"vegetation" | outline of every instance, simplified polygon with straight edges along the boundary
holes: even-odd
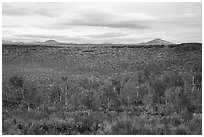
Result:
[[[6,135],[16,134],[31,135],[59,135],[88,134],[111,135],[187,135],[202,135],[202,61],[201,48],[195,44],[191,44],[196,46],[196,48],[188,48],[191,46],[186,44],[185,48],[181,47],[181,50],[174,50],[180,46],[165,47],[161,46],[152,48],[136,48],[123,46],[119,48],[115,47],[91,47],[87,48],[73,47],[66,48],[48,47],[11,47],[3,46],[2,105],[2,132]],[[80,52],[82,51],[92,51],[90,52]]]

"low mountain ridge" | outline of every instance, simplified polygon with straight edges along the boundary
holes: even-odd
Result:
[[[48,40],[44,42],[41,43],[44,44],[53,44],[58,45],[59,44],[63,44],[63,43],[53,40]]]
[[[21,42],[15,42],[6,40],[2,40],[2,44],[15,45],[23,45],[25,43]]]
[[[175,43],[172,43],[168,41],[167,41],[157,38],[158,39],[153,39],[153,40],[146,42],[140,43],[137,45],[171,45]]]

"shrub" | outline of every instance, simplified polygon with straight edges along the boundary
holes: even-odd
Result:
[[[53,104],[61,102],[60,101],[61,89],[60,91],[59,85],[55,84],[56,85],[53,85],[49,92],[49,96],[48,94],[49,98],[50,105],[51,104]]]
[[[14,76],[9,79],[10,84],[16,87],[22,87],[24,83],[23,77]]]
[[[81,112],[83,113],[76,113],[76,115],[74,117],[75,126],[77,130],[80,134],[96,134],[96,133],[99,128],[99,124],[100,126],[101,122],[104,118],[104,116],[99,112],[85,113]]]
[[[194,116],[187,124],[189,132],[191,135],[202,135],[202,114],[198,114],[201,115],[197,117],[195,114]]]
[[[185,93],[183,88],[179,87],[173,87],[165,91],[165,93],[166,101],[174,105],[175,110],[178,112],[180,112],[190,108],[191,106],[191,101],[188,95],[188,94]]]
[[[117,135],[125,135],[132,134],[132,122],[130,121],[118,121],[117,123],[112,126],[112,134]]]
[[[3,127],[2,125],[2,134],[5,135],[18,135],[22,134],[21,129],[19,129],[18,125],[15,118],[9,118],[5,120],[2,122]]]
[[[173,130],[175,131],[173,131],[175,135],[187,135],[188,134],[188,130],[187,127],[181,125],[181,126],[178,127]]]
[[[82,77],[83,78],[80,78],[78,83],[80,84],[78,85],[87,90],[97,90],[100,86],[101,82],[98,78],[94,77],[84,77],[86,78]]]
[[[138,85],[135,85],[137,84],[133,81],[129,80],[130,81],[126,82],[123,88],[122,94],[121,92],[122,98],[124,103],[130,105],[137,102],[137,100],[139,96]]]
[[[118,100],[119,94],[115,89],[114,91],[114,87],[111,81],[107,79],[106,79],[101,87],[100,94],[99,92],[100,96],[101,104],[103,109],[111,109],[116,102],[117,98]]]
[[[24,107],[27,107],[28,111],[30,108],[35,109],[41,105],[42,103],[43,105],[44,100],[44,96],[42,92],[40,92],[34,84],[34,83],[29,82],[25,82],[23,88],[23,92],[24,92],[23,96],[23,100],[21,104],[23,108]]]
[[[149,93],[148,89],[148,85],[144,84],[141,84],[138,88],[138,96],[137,100],[139,101],[144,101],[144,98],[148,96],[148,91]],[[144,103],[145,102],[143,102],[143,103]],[[148,104],[148,103],[147,102],[147,104]]]
[[[83,91],[81,101],[82,105],[84,105],[87,109],[94,110],[92,111],[98,110],[101,105],[100,104],[100,99],[98,94],[97,91],[89,90],[85,90],[87,91]]]
[[[132,122],[130,118],[129,118],[126,114],[122,115],[113,119],[112,117],[110,121],[108,120],[104,120],[102,124],[101,122],[101,125],[98,131],[101,134],[110,134],[108,135],[112,134],[112,135],[131,134],[132,132]]]
[[[6,107],[10,107],[14,109],[16,109],[22,101],[23,100],[23,96],[24,92],[23,89],[22,89],[25,82],[26,81],[22,78],[24,77],[14,76],[9,79],[8,83],[2,83],[2,96],[3,102],[2,100],[3,105],[1,106]]]
[[[2,107],[6,107],[13,108],[13,109],[18,107],[22,101],[23,99],[23,90],[21,88],[17,88],[11,85],[7,84],[2,84],[3,88],[2,86]]]
[[[148,81],[151,88],[149,96],[150,95],[151,95],[153,100],[153,103],[165,104],[165,94],[166,90],[167,90],[173,87],[183,87],[184,85],[184,83],[181,76],[178,73],[174,72],[166,72],[165,74],[155,75],[152,74],[148,76]]]
[[[184,87],[184,82],[181,75],[177,72],[171,71],[169,72],[167,72],[164,74],[162,80],[163,78],[164,83],[166,83],[167,89],[175,86],[176,87]]]

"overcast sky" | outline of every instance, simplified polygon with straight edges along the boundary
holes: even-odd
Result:
[[[137,43],[150,40],[156,38],[160,38],[174,43],[189,42],[202,42],[202,7],[201,3],[133,3],[62,3],[3,3],[2,6],[2,26],[2,39],[7,40],[27,42],[30,41],[44,41],[50,39],[65,42],[88,43]]]

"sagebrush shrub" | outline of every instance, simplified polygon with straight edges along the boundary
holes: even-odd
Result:
[[[22,89],[20,88],[18,88],[8,84],[2,84],[3,88],[2,86],[2,107],[6,107],[17,108],[21,103],[23,99],[23,93],[24,93]]]
[[[123,90],[121,94],[124,101],[128,103],[128,104],[132,104],[136,102],[139,96],[138,85],[135,85],[137,84],[133,81],[129,80],[130,81],[126,82],[123,88]]]
[[[9,81],[11,84],[12,85],[16,87],[22,87],[24,83],[23,77],[14,76],[10,78]]]
[[[42,104],[43,104],[45,98],[44,97],[43,93],[37,89],[36,85],[35,84],[30,82],[26,82],[23,87],[24,94],[23,96],[23,100],[22,104],[23,102],[26,107],[27,105],[28,110],[30,108],[34,109],[38,107]]]

